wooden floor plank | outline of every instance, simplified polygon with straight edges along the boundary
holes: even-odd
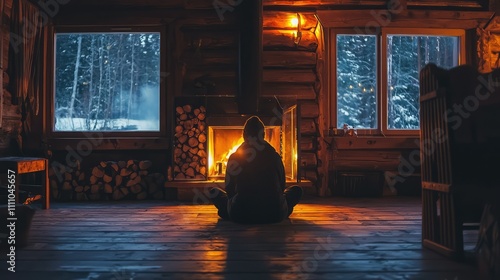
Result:
[[[0,279],[234,279],[440,279],[476,279],[477,269],[470,263],[452,261],[434,252],[421,248],[421,203],[419,198],[403,197],[385,197],[381,198],[308,198],[296,207],[290,219],[278,224],[264,225],[241,225],[218,219],[214,206],[162,201],[75,203],[53,203],[51,210],[37,210],[33,221],[28,245],[16,251],[16,278],[6,278],[7,258],[5,252],[0,255]],[[473,246],[477,236],[477,230],[464,232],[464,237],[469,247]]]
[[[377,261],[369,260],[307,260],[299,261],[275,258],[274,254],[270,256],[262,255],[260,259],[244,261],[230,260],[177,261],[162,261],[152,260],[145,262],[115,260],[111,261],[86,261],[52,260],[18,261],[18,267],[24,271],[30,271],[51,272],[55,266],[61,271],[81,271],[107,272],[114,267],[122,267],[128,270],[139,272],[174,273],[190,273],[194,269],[208,273],[219,273],[223,272],[234,273],[246,273],[270,271],[312,272],[316,273],[343,272],[418,272],[422,271],[435,272],[446,272],[452,269],[457,272],[470,271],[470,266],[457,266],[454,262],[447,260],[381,260]]]

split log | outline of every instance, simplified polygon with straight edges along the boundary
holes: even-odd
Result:
[[[196,140],[196,137],[191,137],[190,139],[189,137],[188,143],[190,147],[194,147],[198,146],[199,143],[197,138]]]
[[[85,186],[89,184],[84,180],[86,179],[85,174],[81,169],[80,161],[76,161],[72,169],[68,168],[64,168],[58,171],[63,173],[56,175],[53,169],[49,169],[50,182],[49,180],[51,193],[53,198],[60,200],[68,201],[76,199],[77,200],[88,200],[87,196],[85,193]]]
[[[105,183],[110,183],[113,179],[114,178],[108,175],[104,175],[103,180]]]
[[[143,200],[147,198],[148,194],[146,192],[142,192],[138,194],[137,194],[136,198],[138,199],[136,200]]]
[[[114,193],[113,192],[113,187],[109,184],[105,184],[104,187],[104,192],[108,194]]]
[[[100,185],[94,184],[96,185],[92,185],[91,188],[91,192],[92,194],[96,194],[100,192]]]
[[[116,189],[113,191],[112,198],[114,200],[122,200],[125,196],[125,195],[120,189]]]
[[[141,192],[143,188],[142,187],[140,184],[136,184],[132,186],[131,185],[131,189],[130,187],[132,193],[137,194]]]
[[[133,171],[129,169],[125,168],[123,168],[120,170],[120,174],[119,175],[123,177],[129,176]]]
[[[115,185],[117,186],[121,186],[123,182],[123,177],[120,175],[116,175],[115,178]]]
[[[144,160],[146,161],[140,161],[139,163],[139,167],[141,170],[145,170],[150,168],[152,166],[152,162],[148,160]]]
[[[98,167],[99,166],[97,166],[92,169],[92,175],[98,178],[102,178],[104,175],[104,171],[103,169]]]
[[[173,173],[170,177],[177,179],[194,179],[197,175],[206,176],[206,174],[199,174],[200,167],[189,169],[189,164],[193,162],[197,162],[197,166],[202,166],[202,155],[206,158],[206,152],[204,152],[206,139],[206,125],[204,121],[206,117],[206,109],[202,106],[197,107],[190,104],[181,105],[176,107],[177,121],[175,135],[175,140],[173,153],[174,159]],[[182,172],[182,176],[178,174]],[[181,121],[180,116],[183,116]]]
[[[206,140],[206,135],[204,134],[200,134],[199,137],[199,142],[204,143],[205,143],[207,139]]]

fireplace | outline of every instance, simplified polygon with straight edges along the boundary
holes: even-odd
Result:
[[[209,126],[208,135],[208,178],[211,179],[224,178],[229,156],[236,151],[236,150],[244,141],[242,136],[243,126]],[[265,128],[265,140],[271,144],[280,155],[281,153],[282,146],[281,143],[281,126],[269,126]]]
[[[177,122],[174,146],[173,177],[177,181],[195,180],[200,181],[220,181],[224,180],[228,158],[243,142],[243,126],[249,115],[237,115],[233,114],[219,115],[210,115],[204,106],[185,105],[177,107]],[[285,168],[287,182],[298,182],[297,160],[298,156],[297,137],[296,106],[284,110],[282,117],[265,115],[260,116],[265,125],[265,140],[271,144],[282,158]]]

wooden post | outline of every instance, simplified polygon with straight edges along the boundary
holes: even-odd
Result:
[[[239,113],[246,114],[255,114],[258,110],[258,98],[261,92],[262,74],[262,14],[262,0],[254,0],[252,1],[243,1],[238,8],[239,16],[240,35],[239,46],[239,79],[237,100]]]

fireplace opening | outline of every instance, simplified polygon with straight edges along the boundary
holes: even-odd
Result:
[[[224,181],[228,158],[243,142],[243,132],[244,124],[249,116],[245,115],[237,115],[233,113],[228,113],[217,115],[208,113],[204,105],[188,104],[179,104],[176,108],[176,120],[173,147],[173,157],[171,175],[175,181],[196,181],[203,182]],[[284,165],[287,182],[300,182],[298,167],[298,130],[296,105],[273,114],[260,114],[265,126],[265,140],[270,143],[282,158]]]
[[[208,139],[207,143],[208,161],[207,176],[209,180],[224,180],[228,160],[230,155],[236,151],[239,146],[243,143],[243,126],[220,125],[208,126]],[[297,161],[298,157],[297,150],[297,125],[295,117],[295,106],[284,112],[281,126],[265,126],[265,139],[280,155],[284,164],[286,177],[287,181],[297,181]]]
[[[235,152],[240,145],[244,142],[243,137],[243,126],[209,126],[208,133],[208,177],[213,179],[218,178],[224,178],[228,160],[230,155]],[[280,155],[282,150],[281,139],[281,126],[275,126],[269,127],[269,126],[265,128],[265,140],[271,144]]]

